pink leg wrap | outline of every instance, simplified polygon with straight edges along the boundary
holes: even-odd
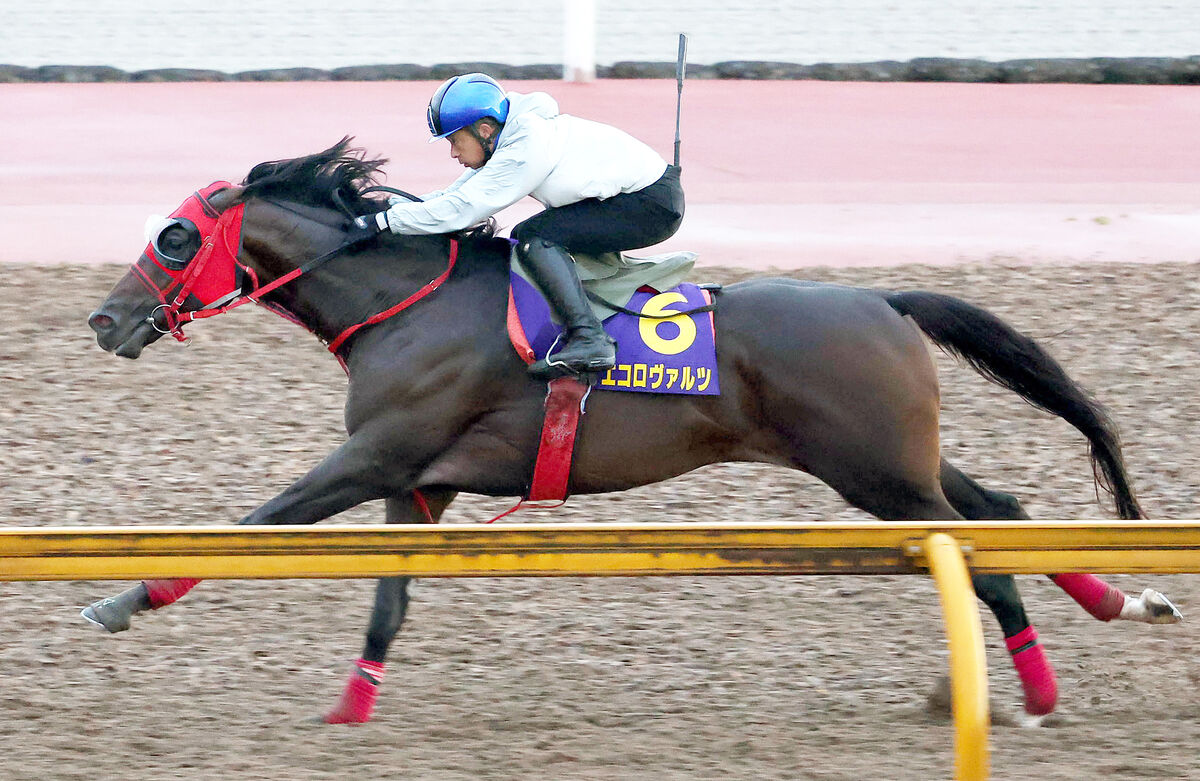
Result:
[[[384,664],[368,661],[360,658],[356,661],[345,689],[338,703],[324,718],[325,722],[331,724],[354,723],[365,723],[370,720],[384,672]]]
[[[1107,583],[1094,575],[1083,573],[1077,574],[1062,574],[1051,576],[1053,581],[1095,618],[1106,622],[1118,618],[1125,602],[1125,595],[1121,590]]]
[[[1012,656],[1014,665],[1023,686],[1026,712],[1035,716],[1045,715],[1053,711],[1057,700],[1057,686],[1055,674],[1038,639],[1035,628],[1031,625],[1016,635],[1006,638],[1006,645]]]
[[[176,579],[147,580],[143,582],[149,596],[151,607],[155,609],[171,604],[186,594],[201,581],[196,578],[174,578]]]

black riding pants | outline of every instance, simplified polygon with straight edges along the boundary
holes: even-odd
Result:
[[[595,254],[644,248],[663,241],[676,233],[684,215],[684,197],[680,182],[680,167],[669,165],[661,178],[639,191],[619,194],[603,200],[591,198],[560,207],[549,208],[518,224],[511,232],[512,238],[520,242],[538,238],[563,247],[569,252]]]

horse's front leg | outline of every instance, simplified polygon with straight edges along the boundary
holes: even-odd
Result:
[[[310,472],[241,520],[238,524],[312,524],[367,501],[397,493],[396,484],[411,478],[402,464],[388,464],[392,469],[384,476],[379,451],[362,437],[352,437]],[[197,578],[172,578],[144,581],[120,594],[92,603],[80,613],[84,619],[112,633],[128,630],[133,615],[172,604],[200,583]]]
[[[382,577],[378,583],[362,656],[355,662],[341,697],[334,708],[321,719],[327,723],[364,723],[370,720],[384,673],[386,655],[405,618],[408,604],[408,587],[411,577]],[[425,509],[411,496],[389,498],[386,503],[387,523],[419,523],[438,519],[457,493],[448,491],[421,491],[426,504]],[[429,517],[424,514],[427,508]]]
[[[407,484],[409,476],[403,463],[387,464],[386,470],[380,449],[356,437],[352,437],[296,482],[239,521],[239,525],[313,524],[368,501],[394,494],[398,486]]]

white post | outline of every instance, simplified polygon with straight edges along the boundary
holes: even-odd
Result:
[[[564,0],[564,38],[563,77],[564,81],[585,82],[593,81],[596,75],[595,58],[595,0]]]

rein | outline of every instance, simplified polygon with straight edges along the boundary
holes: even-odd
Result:
[[[455,265],[458,253],[459,241],[450,238],[450,244],[448,264],[444,271],[417,291],[396,305],[374,315],[362,322],[347,328],[337,337],[328,344],[328,349],[336,355],[337,351],[348,338],[363,327],[376,324],[397,314],[431,293],[439,287],[449,276]]]
[[[216,315],[252,301],[294,322],[300,322],[295,317],[277,307],[269,306],[260,300],[265,295],[309,272],[338,256],[352,245],[348,243],[335,248],[265,285],[229,303],[214,309],[195,310],[180,316],[190,315],[184,322]],[[349,338],[362,328],[379,323],[397,314],[433,292],[448,278],[456,264],[459,242],[451,238],[448,263],[444,271],[417,291],[397,304],[345,329],[336,337],[326,344],[328,350],[340,359],[337,352]],[[253,275],[248,268],[242,267]]]

